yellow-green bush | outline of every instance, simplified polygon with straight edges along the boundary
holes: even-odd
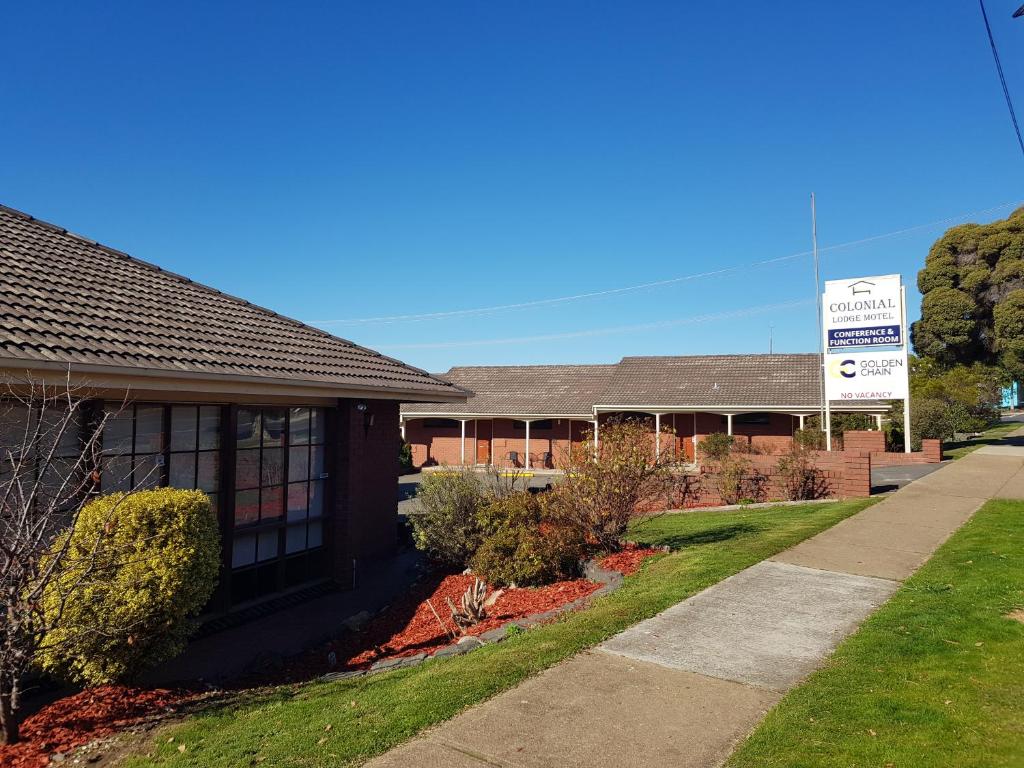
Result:
[[[50,558],[67,546],[59,561],[60,573],[43,594],[43,606],[49,625],[56,627],[47,633],[37,661],[44,670],[79,683],[98,684],[129,680],[144,669],[179,654],[194,626],[193,618],[204,607],[217,583],[220,556],[219,531],[207,497],[202,492],[159,488],[127,495],[118,493],[96,499],[83,509],[75,526],[57,539]]]

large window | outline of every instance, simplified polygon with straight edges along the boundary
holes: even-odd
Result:
[[[221,406],[134,404],[121,407],[109,406],[102,438],[104,462],[100,488],[105,493],[168,486],[187,489],[200,489],[207,493],[215,510],[219,504]]]
[[[235,570],[260,566],[321,548],[323,544],[323,519],[325,507],[326,461],[325,411],[317,408],[243,408],[238,408],[235,453],[234,543],[232,553],[232,565]],[[297,572],[301,568],[286,566],[286,572]],[[286,582],[294,578],[286,575]]]
[[[26,496],[35,489],[38,501],[59,508],[70,506],[78,501],[82,492],[88,485],[84,470],[88,463],[83,455],[82,403],[78,403],[70,413],[63,405],[50,402],[30,405],[16,400],[0,400],[0,497],[10,490],[11,495],[8,501]],[[21,488],[8,488],[13,483]]]

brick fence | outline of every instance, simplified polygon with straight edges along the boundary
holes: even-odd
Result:
[[[933,439],[922,439],[922,451],[908,453],[886,451],[885,438],[884,433],[877,431],[849,431],[844,433],[844,445],[847,450],[867,451],[871,453],[871,462],[874,467],[901,465],[938,463],[942,461],[943,445],[941,440]]]

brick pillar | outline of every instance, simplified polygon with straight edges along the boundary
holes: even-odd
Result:
[[[862,452],[860,451],[877,452],[884,452],[886,449],[884,432],[879,431],[851,430],[843,433],[843,446],[845,451]]]
[[[842,454],[844,459],[842,480],[841,485],[843,498],[862,498],[870,496],[871,490],[871,453],[867,451],[847,451]]]
[[[397,504],[398,460],[400,441],[398,402],[383,400],[344,400],[339,400],[336,416],[334,450],[334,516],[331,535],[332,553],[332,574],[342,585],[349,586],[352,582],[353,558],[357,561],[357,570],[373,560],[393,555],[397,547]],[[365,405],[365,410],[359,410],[359,405]]]
[[[940,439],[922,439],[922,452],[927,463],[938,463],[942,461],[943,451],[943,441]]]

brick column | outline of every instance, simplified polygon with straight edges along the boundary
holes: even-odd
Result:
[[[943,453],[943,441],[940,439],[922,439],[922,453],[926,459],[926,463],[938,463],[942,461]]]
[[[843,474],[841,484],[841,495],[845,498],[862,498],[870,496],[871,490],[871,455],[869,451],[843,451]]]
[[[851,430],[843,433],[843,446],[845,451],[851,451],[858,452],[862,451],[875,452],[882,452],[886,450],[884,432],[879,431]]]

